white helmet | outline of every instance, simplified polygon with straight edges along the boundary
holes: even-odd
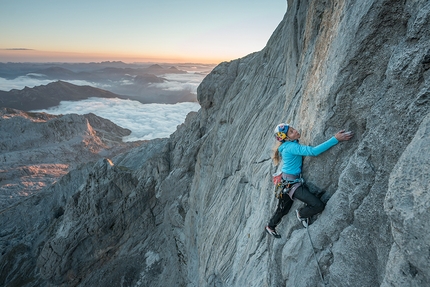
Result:
[[[274,131],[274,132],[276,139],[277,140],[281,142],[285,141],[285,140],[287,137],[287,133],[289,129],[289,124],[282,123],[278,125],[277,125]]]

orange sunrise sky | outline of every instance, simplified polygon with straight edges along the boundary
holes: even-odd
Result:
[[[109,0],[61,1],[7,0],[2,2],[0,12],[0,62],[89,62],[112,61],[135,62],[179,62],[214,63],[232,60],[260,50],[264,47],[286,12],[286,1],[206,1],[187,0],[181,1],[139,0],[117,1]]]

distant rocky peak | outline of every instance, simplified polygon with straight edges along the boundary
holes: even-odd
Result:
[[[149,66],[148,69],[155,70],[160,70],[164,69],[163,67],[158,64],[156,64]]]

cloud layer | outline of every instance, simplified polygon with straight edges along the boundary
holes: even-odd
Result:
[[[168,82],[160,83],[154,83],[150,85],[164,90],[175,91],[187,90],[197,95],[197,87],[202,81],[205,75],[196,73],[190,73],[186,74],[167,74],[160,76],[168,80]]]
[[[5,91],[9,91],[13,89],[21,90],[27,87],[32,88],[36,86],[46,85],[57,80],[38,78],[45,75],[32,73],[25,76],[20,76],[13,79],[8,79],[0,77],[0,90]],[[87,85],[103,89],[107,87],[99,84],[81,80],[68,80],[66,81],[72,84],[81,86],[83,85]]]
[[[61,102],[59,106],[44,110],[38,110],[38,112],[44,112],[57,115],[60,114],[68,114],[72,113],[81,114],[93,113],[99,116],[110,120],[121,127],[129,129],[132,131],[131,135],[124,138],[123,141],[149,140],[156,138],[163,138],[168,137],[176,130],[177,126],[183,123],[187,114],[192,111],[198,111],[201,106],[197,103],[186,102],[174,104],[143,104],[137,101],[116,99],[92,98],[76,102],[68,101]]]
[[[60,80],[68,82],[77,85],[87,85],[107,90],[116,93],[125,91],[120,87],[136,85],[136,90],[141,90],[145,88],[140,82],[134,82],[134,77],[142,73],[142,69],[148,68],[147,65],[128,64],[122,63],[119,68],[131,68],[136,73],[128,74],[128,71],[123,71],[123,75],[121,76],[122,69],[117,69],[114,74],[110,74],[108,70],[104,70],[104,68],[115,68],[115,63],[97,64],[100,66],[91,66],[91,63],[69,64],[54,63],[50,65],[42,63],[35,67],[23,64],[23,67],[13,63],[10,63],[0,66],[0,74],[9,76],[5,78],[0,76],[0,90],[7,91],[14,89],[20,90],[26,87],[32,88],[36,86],[45,85]],[[196,95],[198,85],[202,82],[203,78],[213,69],[214,65],[201,65],[203,64],[188,65],[187,64],[176,66],[181,70],[187,73],[177,73],[157,74],[158,78],[167,80],[163,83],[152,83],[148,87],[168,91],[188,91]],[[134,97],[136,99],[134,94],[122,93],[118,94]],[[163,65],[165,70],[168,70],[169,65]],[[58,71],[46,69],[54,67]],[[58,70],[60,67],[66,70]],[[46,71],[49,74],[45,75]],[[89,76],[89,79],[84,78]]]

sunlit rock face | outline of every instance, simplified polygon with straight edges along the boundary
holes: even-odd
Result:
[[[84,116],[75,114],[56,116],[43,113],[29,113],[13,109],[4,108],[0,109],[0,147],[1,151],[0,162],[0,208],[5,208],[23,196],[29,196],[54,183],[61,177],[83,163],[94,162],[101,158],[114,155],[136,145],[122,142],[122,137],[129,135],[130,131],[117,126],[108,120],[89,114]]]
[[[131,151],[73,171],[52,187],[0,214],[1,236],[0,283],[6,285],[20,282],[27,285],[118,286],[324,286],[313,254],[314,250],[326,286],[430,286],[428,224],[428,143],[429,131],[430,6],[427,1],[365,1],[289,1],[286,15],[263,50],[231,62],[222,63],[207,76],[198,89],[201,110],[188,116],[184,124],[168,139],[150,141]],[[315,249],[311,246],[307,233],[291,211],[277,228],[283,238],[275,240],[264,232],[264,227],[276,207],[270,175],[276,170],[270,159],[274,139],[271,131],[278,122],[289,122],[302,132],[301,143],[316,145],[343,128],[356,132],[353,140],[336,146],[319,157],[304,159],[304,175],[311,190],[319,195],[327,204],[325,210],[314,219],[308,230]],[[13,221],[22,211],[26,210],[26,221]],[[292,211],[303,204],[296,200]]]

